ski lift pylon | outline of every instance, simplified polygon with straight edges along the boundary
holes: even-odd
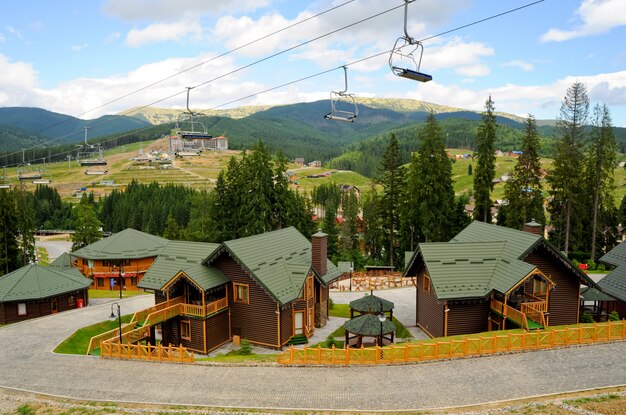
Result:
[[[407,28],[408,4],[415,0],[405,0],[404,15],[404,36],[399,37],[396,41],[389,57],[389,65],[391,70],[394,75],[421,82],[427,82],[432,80],[432,76],[420,71],[424,48],[422,43],[416,40],[408,34]],[[415,68],[400,66],[400,61],[408,63]],[[419,59],[416,60],[416,53],[419,53]]]
[[[347,122],[354,122],[358,115],[358,108],[353,94],[347,93],[348,88],[347,67],[342,65],[344,72],[344,90],[340,91],[331,91],[330,95],[331,111],[323,117],[326,118],[324,119]]]

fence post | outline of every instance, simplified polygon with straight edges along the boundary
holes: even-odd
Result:
[[[482,353],[482,343],[483,337],[481,336],[479,336],[478,353],[480,356]]]
[[[180,361],[182,364],[183,360],[183,348],[182,344],[179,344],[179,355]]]
[[[379,358],[380,348],[377,344],[376,349],[375,357],[374,361],[375,359],[375,364],[378,364],[379,362]]]
[[[626,320],[622,320],[621,322],[622,324],[622,338],[626,337]]]
[[[597,326],[595,321],[594,320],[593,327],[593,338],[592,336],[593,341],[596,341],[597,337]]]
[[[334,359],[335,349],[335,345],[333,342],[331,352],[331,365],[334,365]]]
[[[321,362],[321,345],[318,344],[317,357],[317,363],[320,364]]]
[[[611,341],[612,329],[612,322],[610,321],[608,321],[608,340]]]
[[[344,349],[345,355],[344,360],[345,358],[345,364],[348,365],[350,364],[350,349],[347,344],[346,346]]]
[[[390,346],[390,350],[391,358],[390,360],[393,364],[395,361],[394,345],[392,343]]]
[[[465,337],[464,342],[464,356],[467,356],[469,351],[469,344],[468,337]]]
[[[507,333],[507,350],[510,351],[511,349],[511,335],[510,331],[508,332]]]
[[[172,361],[172,346],[170,343],[168,346],[168,360],[171,361]]]
[[[569,326],[566,326],[565,329],[565,339],[564,344],[567,345],[569,344],[569,332],[568,330]]]
[[[363,363],[364,355],[364,348],[362,344],[361,346],[360,361],[361,365]]]
[[[496,353],[498,349],[497,344],[497,336],[498,338],[497,334],[494,334],[493,341],[493,353]]]

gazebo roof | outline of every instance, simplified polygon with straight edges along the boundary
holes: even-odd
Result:
[[[355,311],[362,313],[374,313],[387,312],[391,311],[394,307],[394,303],[374,295],[367,295],[361,298],[350,302],[350,308]]]
[[[372,314],[365,314],[344,322],[344,327],[346,331],[355,334],[365,336],[377,336],[381,335],[381,323],[376,315]],[[387,319],[382,324],[382,334],[388,334],[395,331],[395,325]]]

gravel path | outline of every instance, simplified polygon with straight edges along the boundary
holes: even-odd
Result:
[[[376,410],[411,410],[465,405],[601,387],[626,384],[626,360],[620,357],[626,355],[626,342],[478,358],[432,362],[414,365],[367,367],[306,367],[185,365],[109,360],[85,356],[54,355],[51,350],[76,329],[107,318],[110,312],[107,304],[75,310],[0,328],[0,386],[81,399],[204,405],[219,407]],[[139,296],[121,301],[123,314],[150,306],[154,299],[149,296]]]

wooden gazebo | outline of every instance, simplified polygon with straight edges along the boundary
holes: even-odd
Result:
[[[350,302],[350,309],[351,319],[344,324],[345,334],[345,347],[360,347],[364,345],[377,345],[382,346],[386,344],[390,344],[394,343],[395,327],[393,323],[393,302],[383,299],[372,294],[363,297],[357,300]],[[363,338],[374,338],[371,342],[368,341],[364,342]]]

